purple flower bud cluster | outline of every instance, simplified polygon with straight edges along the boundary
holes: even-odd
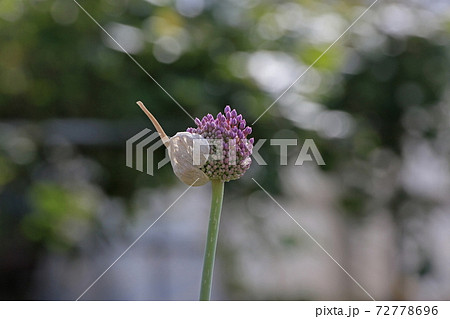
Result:
[[[188,128],[186,132],[196,133],[211,141],[210,157],[201,170],[211,179],[219,179],[223,181],[228,181],[240,178],[247,170],[251,164],[251,157],[254,140],[254,138],[247,139],[247,137],[252,131],[251,127],[247,126],[245,120],[235,109],[231,110],[230,106],[226,106],[223,115],[220,111],[215,119],[211,114],[206,115],[200,120],[196,117],[195,122],[198,128]],[[217,142],[221,143],[222,147],[218,147]]]

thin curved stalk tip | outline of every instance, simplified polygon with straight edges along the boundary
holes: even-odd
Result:
[[[152,114],[145,106],[141,101],[137,101],[136,103],[147,116],[153,124],[155,127],[160,136],[161,139],[165,146],[168,147],[169,145],[169,138],[159,123],[156,119]]]

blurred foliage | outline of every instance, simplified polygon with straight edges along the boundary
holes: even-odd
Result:
[[[33,185],[30,191],[30,199],[31,205],[36,210],[25,216],[22,224],[25,235],[34,241],[43,241],[44,246],[57,249],[64,249],[69,247],[75,239],[68,237],[72,234],[78,236],[83,236],[82,232],[76,225],[92,217],[92,207],[89,207],[89,203],[83,202],[88,197],[81,193],[73,193],[63,189],[58,184],[42,183]]]

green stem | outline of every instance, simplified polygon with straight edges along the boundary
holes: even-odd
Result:
[[[212,195],[210,216],[208,230],[207,238],[204,261],[202,277],[200,297],[200,301],[210,300],[213,272],[219,227],[224,191],[224,182],[220,180],[211,180],[212,188]]]

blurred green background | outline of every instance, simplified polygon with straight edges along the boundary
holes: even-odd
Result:
[[[379,0],[253,127],[254,139],[299,138],[298,146],[289,146],[288,165],[280,165],[279,147],[264,143],[259,152],[268,165],[254,165],[241,180],[227,183],[214,284],[213,299],[236,300],[341,300],[368,299],[367,295],[252,181],[253,177],[269,191],[376,300],[450,299],[450,141],[450,4],[443,0],[428,2]],[[195,124],[72,0],[0,0],[0,298],[4,300],[74,300],[187,188],[174,177],[170,164],[149,175],[125,166],[125,141],[144,128],[154,128],[134,102],[142,99],[171,136]],[[251,124],[372,3],[367,1],[163,0],[79,0],[80,5],[194,117],[221,111],[228,104],[238,109]],[[189,190],[151,230],[82,297],[88,300],[197,300],[210,200],[209,185]],[[327,165],[321,167],[311,163],[294,166],[304,139],[313,138]],[[155,156],[160,161],[165,155],[161,147]]]

